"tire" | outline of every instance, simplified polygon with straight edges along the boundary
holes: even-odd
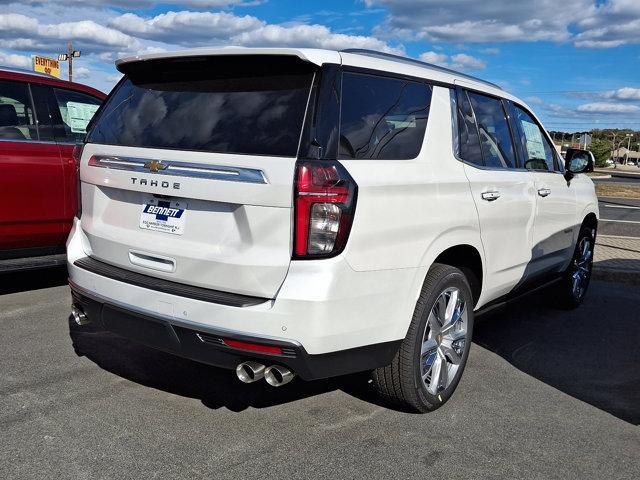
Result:
[[[571,262],[564,274],[559,288],[557,288],[556,293],[560,307],[567,309],[575,309],[581,304],[585,297],[590,282],[593,265],[593,255],[595,243],[595,229],[582,225]],[[585,253],[585,244],[587,249]]]
[[[474,303],[468,280],[461,270],[447,265],[434,264],[428,272],[420,294],[408,332],[391,364],[374,370],[372,376],[374,386],[385,401],[412,411],[425,412],[436,410],[449,399],[458,385],[468,358],[474,324],[473,307]],[[455,304],[458,308],[451,308],[449,317],[447,306]]]

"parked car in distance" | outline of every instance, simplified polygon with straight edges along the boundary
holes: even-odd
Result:
[[[116,63],[124,76],[94,120],[81,156],[82,214],[76,220],[67,244],[74,329],[91,324],[153,347],[205,363],[235,370],[239,380],[249,383],[264,379],[272,386],[286,385],[295,375],[310,380],[369,370],[375,387],[388,400],[420,412],[436,409],[449,399],[462,376],[471,344],[475,313],[545,285],[568,308],[582,303],[590,278],[599,210],[592,180],[582,173],[593,170],[593,155],[581,150],[572,150],[565,161],[559,156],[545,129],[526,104],[495,85],[463,74],[402,57],[362,50],[266,49],[224,48],[154,54],[124,59]]]
[[[77,206],[77,163],[73,155],[74,145],[84,139],[86,125],[106,96],[98,90],[76,83],[72,83],[34,72],[10,68],[0,67],[0,180],[2,204],[0,215],[0,272],[23,270],[65,264],[65,242],[72,225]]]

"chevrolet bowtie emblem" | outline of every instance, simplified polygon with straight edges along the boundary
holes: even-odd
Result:
[[[167,169],[168,165],[164,164],[159,161],[155,160],[150,161],[144,164],[144,168],[148,169],[152,172],[156,172]]]

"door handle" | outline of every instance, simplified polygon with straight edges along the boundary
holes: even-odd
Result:
[[[538,189],[538,195],[542,197],[546,197],[546,196],[550,195],[551,191],[550,189],[546,188],[542,188]]]
[[[490,202],[493,201],[497,200],[500,196],[500,192],[498,191],[486,191],[488,192],[483,192],[481,193],[481,197],[482,199]]]

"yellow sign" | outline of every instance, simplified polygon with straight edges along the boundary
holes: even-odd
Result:
[[[37,72],[43,73],[54,76],[60,79],[60,65],[58,60],[53,59],[46,57],[35,55],[33,57],[33,70]]]

